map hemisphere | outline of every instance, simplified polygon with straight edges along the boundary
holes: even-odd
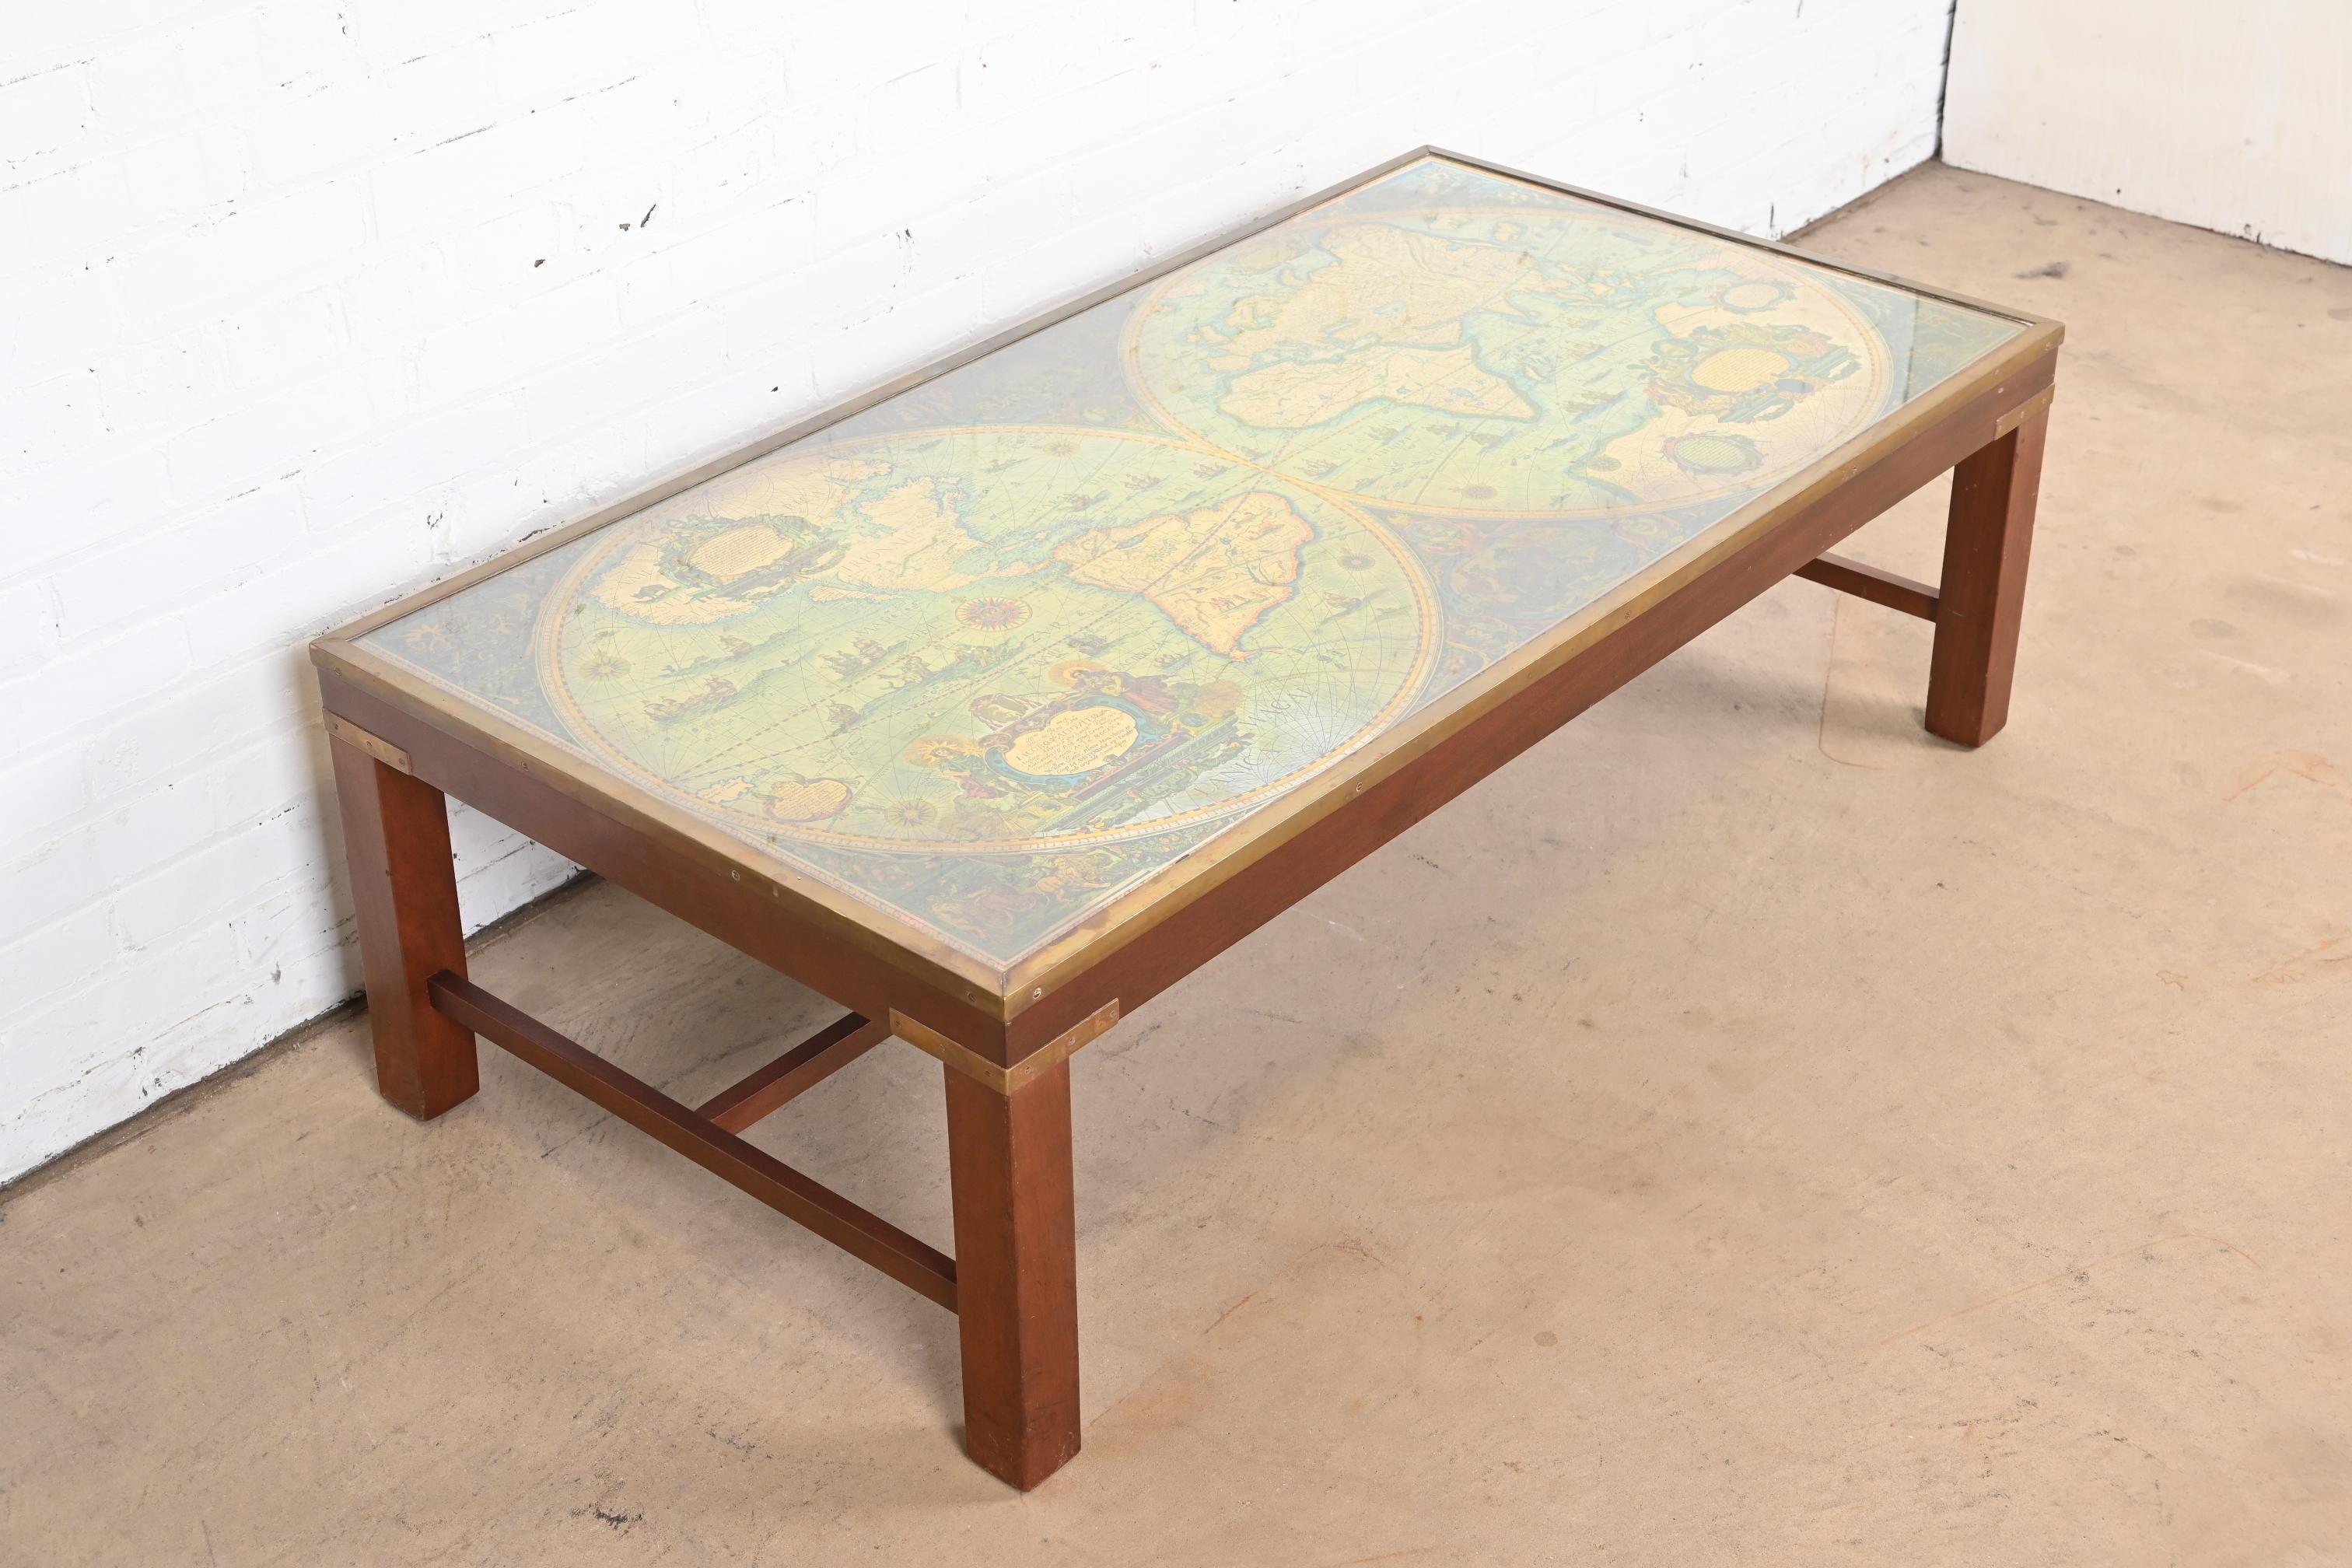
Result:
[[[1432,599],[1416,563],[1378,523],[1344,502],[1188,445],[1133,434],[984,426],[788,450],[719,479],[614,529],[547,599],[537,637],[544,683],[576,737],[621,769],[783,837],[871,846],[1027,848],[1155,832],[1237,808],[1334,760],[1393,717],[1425,680],[1435,644]]]
[[[1672,507],[1771,483],[1868,423],[1885,401],[1887,357],[1875,331],[1853,303],[1797,266],[1702,235],[1599,223],[1576,209],[1435,207],[1379,216],[1341,212],[1240,243],[1171,277],[1132,315],[1125,356],[1140,395],[1166,426],[1283,474],[1366,500],[1430,513],[1596,515]]]

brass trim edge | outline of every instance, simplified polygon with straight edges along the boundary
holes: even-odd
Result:
[[[966,1047],[895,1008],[888,1010],[891,1033],[940,1059],[949,1068],[965,1074],[1001,1094],[1011,1094],[1108,1030],[1120,1018],[1119,1002],[1114,997],[1087,1017],[1008,1068],[987,1060]]]
[[[2053,405],[2056,388],[2054,382],[1995,422],[1994,438],[1999,439],[2010,434],[2032,416]]]
[[[326,729],[330,737],[348,743],[377,761],[401,773],[414,776],[415,770],[411,757],[404,750],[337,715],[331,713],[325,716]]]

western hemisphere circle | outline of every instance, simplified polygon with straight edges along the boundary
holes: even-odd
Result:
[[[784,841],[904,851],[1034,852],[1138,838],[1241,811],[1328,766],[1392,723],[1424,686],[1440,644],[1436,603],[1420,563],[1381,521],[1348,501],[1178,438],[1120,430],[992,425],[918,430],[791,446],[621,521],[573,564],[542,604],[532,634],[543,689],[577,744],[639,783],[730,827]]]

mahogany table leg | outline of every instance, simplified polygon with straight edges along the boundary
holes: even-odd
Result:
[[[1033,1489],[1076,1454],[1079,1445],[1075,1237],[1068,1066],[1066,1060],[1004,1094],[950,1067],[945,1072],[967,1452],[982,1467],[1021,1490]]]
[[[426,984],[437,971],[467,973],[445,799],[440,791],[337,738],[330,742],[354,899],[380,1089],[385,1098],[412,1115],[427,1121],[474,1095],[478,1085],[476,1036],[433,1008]]]
[[[2008,713],[2047,420],[2046,411],[2036,411],[2015,428],[1978,450],[1955,468],[1925,719],[1927,731],[1942,738],[1975,748],[2002,729]]]

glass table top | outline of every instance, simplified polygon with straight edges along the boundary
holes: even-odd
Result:
[[[2020,322],[1433,156],[1420,159],[716,478],[518,563],[365,635],[362,646],[838,891],[1004,974],[1041,946],[1669,556],[1701,544],[1744,505],[2024,330]]]

